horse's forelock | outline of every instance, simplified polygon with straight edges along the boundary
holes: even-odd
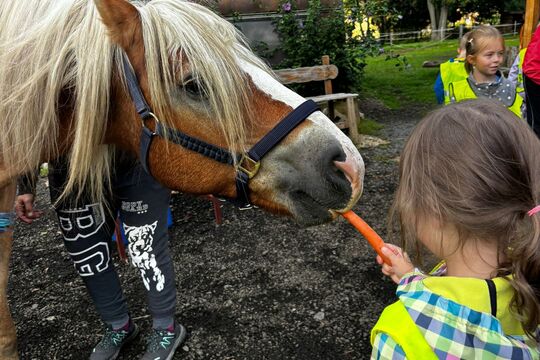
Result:
[[[246,128],[245,118],[251,115],[250,102],[250,90],[246,76],[240,67],[240,60],[247,61],[263,68],[267,67],[247,47],[242,37],[234,26],[208,9],[199,5],[183,1],[167,0],[155,0],[143,6],[139,5],[143,29],[146,63],[150,91],[156,112],[166,112],[172,102],[170,97],[178,83],[174,70],[170,65],[171,57],[180,59],[179,53],[185,55],[189,62],[191,73],[201,78],[211,111],[224,134],[228,147],[238,150],[245,150]]]

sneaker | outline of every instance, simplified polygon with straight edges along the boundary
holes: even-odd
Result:
[[[187,333],[185,328],[179,323],[175,321],[174,327],[174,331],[172,332],[168,330],[158,330],[154,329],[152,334],[148,340],[148,343],[146,351],[141,360],[171,360],[173,357],[176,349],[184,340]]]
[[[90,360],[113,360],[118,358],[121,348],[125,345],[135,339],[139,332],[139,329],[137,325],[130,321],[129,329],[122,329],[114,330],[110,327],[107,327],[106,331],[101,340],[94,348],[90,356]]]

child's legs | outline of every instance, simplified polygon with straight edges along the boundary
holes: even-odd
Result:
[[[119,279],[110,256],[110,244],[112,233],[114,229],[114,220],[103,204],[92,203],[83,199],[76,202],[73,195],[63,200],[55,206],[64,240],[65,246],[94,303],[96,309],[103,321],[115,327],[120,326],[128,320],[128,308],[121,289]],[[66,171],[65,164],[54,164],[49,173],[51,200],[54,204],[63,190],[66,178]]]
[[[154,327],[165,327],[173,322],[176,306],[176,290],[174,269],[168,246],[168,236],[167,219],[170,196],[170,190],[165,188],[149,175],[138,165],[132,170],[125,174],[118,174],[119,181],[117,191],[123,228],[129,243],[128,247],[132,264],[139,269],[147,294],[149,311],[154,320]]]
[[[526,97],[527,117],[527,121],[538,137],[540,135],[540,85],[535,83],[533,80],[524,75],[524,85]]]

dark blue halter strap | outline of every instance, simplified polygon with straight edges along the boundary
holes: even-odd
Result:
[[[187,149],[198,153],[221,163],[232,165],[234,162],[233,156],[229,151],[217,146],[208,143],[195,137],[185,134],[177,129],[169,128],[165,128],[159,121],[156,126],[156,130],[155,134],[163,137],[168,136],[170,141]]]
[[[317,104],[312,100],[308,100],[304,102],[290,113],[283,119],[268,133],[255,144],[248,152],[250,158],[256,161],[260,161],[268,151],[269,151],[275,146],[304,120],[311,114],[319,109]]]
[[[232,165],[236,163],[236,199],[230,199],[234,204],[242,208],[250,208],[248,181],[256,174],[261,159],[297,126],[311,114],[319,109],[316,103],[311,100],[307,100],[289,114],[247,152],[247,156],[234,154],[227,150],[211,144],[192,136],[186,134],[177,129],[165,128],[152,112],[143,95],[133,69],[126,56],[124,54],[123,63],[127,86],[137,112],[142,119],[142,130],[140,142],[140,150],[141,164],[150,175],[148,156],[153,137],[157,135],[163,137],[167,136],[168,140],[185,148],[222,163]],[[154,118],[156,122],[156,128],[155,132],[146,127],[144,120]]]
[[[153,116],[153,115],[143,95],[136,76],[132,67],[126,55],[123,55],[123,65],[127,87],[137,112],[142,119],[145,120]]]

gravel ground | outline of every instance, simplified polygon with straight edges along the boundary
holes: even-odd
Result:
[[[176,266],[178,295],[177,318],[188,328],[188,337],[174,359],[300,359],[304,360],[331,359],[366,359],[370,355],[369,333],[383,307],[394,300],[394,285],[382,277],[373,252],[353,228],[340,219],[322,226],[301,228],[290,220],[267,214],[258,209],[242,212],[224,204],[224,224],[215,226],[211,204],[203,199],[176,194],[172,203],[174,224],[171,228],[171,249]],[[19,351],[22,359],[85,359],[104,330],[63,246],[54,214],[50,208],[48,193],[42,178],[38,191],[38,207],[46,210],[44,217],[31,226],[17,224],[11,267],[11,275],[8,293],[13,316],[17,326]],[[355,210],[384,237],[387,212],[396,186],[397,174],[397,159],[404,140],[426,109],[414,107],[391,112],[375,102],[365,100],[361,106],[365,115],[386,125],[379,136],[391,142],[383,147],[360,149],[366,164],[365,191]],[[144,288],[134,267],[122,264],[115,258],[133,317],[142,329],[142,335],[125,349],[120,359],[136,359],[145,347],[145,336],[150,329],[151,320],[145,309]]]

